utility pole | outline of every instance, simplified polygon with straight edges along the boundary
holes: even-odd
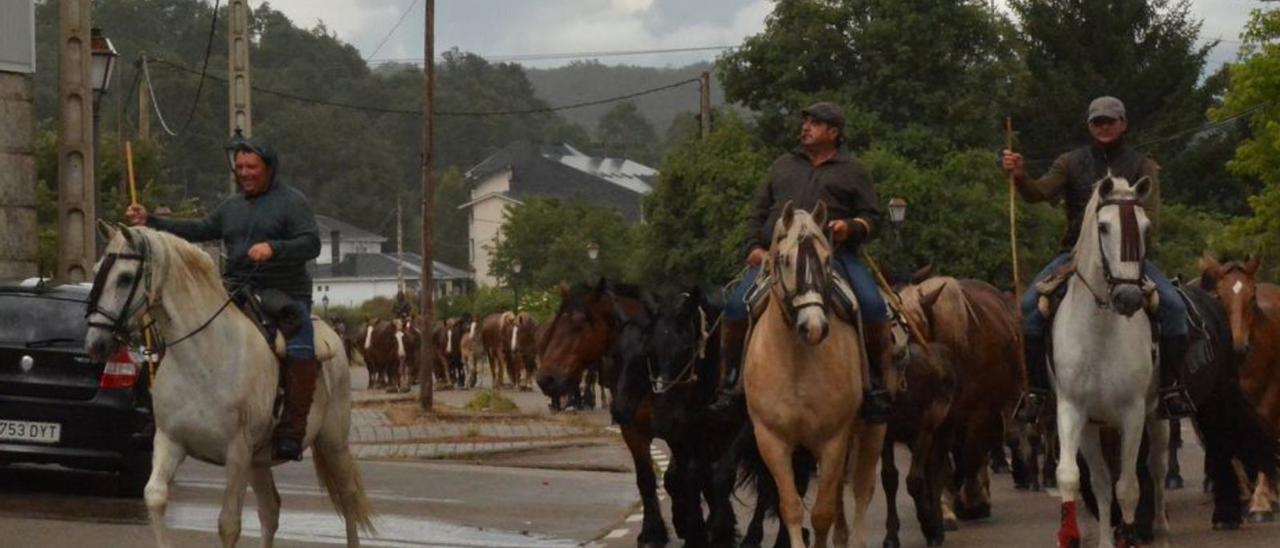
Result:
[[[406,287],[403,270],[403,230],[401,201],[397,199],[397,270],[397,283],[398,291],[407,296]]]
[[[144,78],[138,78],[138,87],[137,91],[138,99],[138,137],[140,141],[145,141],[149,140],[150,132],[150,118],[151,102],[150,91]],[[141,71],[141,63],[138,63],[138,70]]]
[[[57,201],[59,237],[58,242],[56,281],[72,283],[89,281],[95,260],[95,198],[93,134],[93,92],[91,88],[90,0],[65,0],[58,3],[59,15],[59,62],[58,197]]]
[[[707,70],[701,73],[700,82],[700,113],[701,139],[705,140],[708,139],[711,131],[711,111],[710,88],[710,74]]]
[[[233,136],[238,128],[246,139],[252,136],[251,92],[248,23],[248,0],[229,0],[228,5],[229,17],[228,40],[228,62],[229,122],[228,137]],[[237,189],[234,173],[230,176],[229,193],[234,194]]]
[[[34,156],[34,105],[33,74],[35,70],[35,44],[34,3],[17,2],[4,6],[0,11],[12,24],[6,27],[9,40],[0,45],[0,128],[4,128],[0,133],[0,226],[5,227],[0,232],[0,280],[20,280],[38,275],[38,268],[36,263],[38,243],[36,215],[36,172]]]
[[[423,328],[420,339],[419,364],[420,404],[423,410],[431,412],[433,407],[434,383],[433,365],[434,357],[432,341],[434,318],[433,263],[433,215],[435,199],[434,162],[434,95],[435,81],[434,58],[434,24],[435,0],[425,0],[424,73],[425,79],[423,113],[423,138],[421,159],[422,201],[422,262],[419,289],[419,297]]]

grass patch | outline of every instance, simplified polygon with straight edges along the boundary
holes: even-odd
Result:
[[[517,405],[511,400],[500,394],[499,392],[489,389],[478,393],[466,404],[465,408],[470,411],[476,412],[480,411],[493,412],[513,412],[518,411]]]

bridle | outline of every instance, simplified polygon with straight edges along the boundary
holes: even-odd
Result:
[[[698,306],[698,337],[694,344],[697,351],[693,353],[683,366],[671,380],[666,380],[654,372],[652,354],[646,352],[646,363],[651,389],[654,394],[663,394],[680,385],[694,383],[698,381],[696,366],[699,360],[705,359],[707,344],[711,338],[711,334],[716,332],[719,327],[723,314],[717,318],[712,325],[708,328],[706,311],[702,306]]]
[[[787,286],[786,277],[777,271],[772,277],[776,282],[781,292],[780,302],[785,322],[789,326],[794,326],[800,311],[809,307],[820,307],[823,314],[827,314],[829,307],[827,298],[829,286],[828,279],[828,265],[818,257],[816,248],[818,237],[812,234],[803,234],[799,242],[795,268],[797,285],[793,288]],[[771,270],[777,268],[785,258],[778,249],[771,252]],[[829,235],[823,243],[831,241]]]
[[[1104,207],[1114,205],[1120,207],[1121,243],[1121,261],[1142,263],[1143,257],[1142,238],[1135,209],[1143,207],[1139,199],[1133,198],[1100,200],[1095,209],[1095,216]],[[1105,248],[1101,231],[1098,232],[1098,246],[1103,268],[1103,274],[1107,284],[1107,293],[1098,293],[1077,269],[1075,275],[1089,291],[1100,308],[1109,309],[1111,304],[1105,295],[1112,293],[1117,286],[1128,285],[1142,287],[1145,282],[1140,265],[1137,277],[1129,278],[1117,276],[1112,272],[1111,263]]]

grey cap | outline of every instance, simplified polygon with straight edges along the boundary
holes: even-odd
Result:
[[[814,120],[825,123],[842,131],[844,130],[846,120],[840,108],[831,102],[819,102],[811,105],[801,111],[802,116],[813,118]]]
[[[1103,96],[1095,99],[1090,103],[1088,110],[1088,121],[1091,122],[1098,118],[1110,118],[1118,120],[1125,120],[1125,108],[1123,103],[1117,98],[1110,96]]]

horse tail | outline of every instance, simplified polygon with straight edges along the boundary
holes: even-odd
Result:
[[[756,505],[764,507],[769,515],[777,515],[779,504],[779,496],[776,484],[759,451],[752,423],[748,419],[743,425],[725,456],[727,466],[718,473],[737,474],[735,488],[750,487],[756,491]],[[818,466],[813,456],[806,449],[797,449],[793,454],[793,471],[796,488],[802,497],[807,489],[808,481]]]
[[[313,460],[317,476],[334,506],[348,521],[352,521],[369,535],[376,535],[376,528],[373,522],[373,514],[366,496],[361,476],[349,452],[344,447],[336,451],[332,448],[324,447],[317,443],[313,452]]]

